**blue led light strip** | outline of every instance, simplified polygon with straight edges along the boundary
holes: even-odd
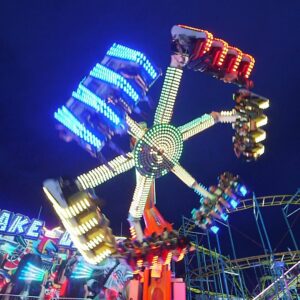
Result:
[[[120,123],[120,118],[114,110],[109,106],[107,104],[104,100],[100,98],[88,89],[83,85],[79,84],[77,91],[72,92],[72,97],[73,97],[82,102],[93,108],[98,112],[99,112],[114,124],[118,126]]]
[[[142,66],[152,79],[155,79],[158,75],[153,66],[143,53],[140,52],[122,45],[116,43],[115,42],[109,50],[108,50],[106,54],[110,56],[131,61],[136,63]]]
[[[21,280],[27,280],[38,281],[42,281],[45,274],[45,270],[39,268],[28,262],[24,268],[21,272],[19,278]]]
[[[97,79],[107,82],[116,86],[122,90],[137,104],[137,103],[139,99],[140,98],[138,94],[128,81],[123,77],[119,74],[104,66],[100,64],[97,64],[90,73],[90,77],[91,76]]]
[[[71,278],[77,278],[75,279],[84,278],[90,278],[93,272],[93,268],[90,267],[83,264],[84,263],[79,263],[76,267],[74,271],[72,273]]]
[[[17,247],[9,244],[9,243],[5,243],[1,245],[0,246],[0,251],[4,251],[4,252],[9,254],[11,255],[14,251],[16,248]]]
[[[59,108],[57,112],[55,112],[54,116],[56,120],[57,120],[61,123],[76,135],[82,139],[89,144],[93,146],[98,150],[101,148],[103,141],[102,141],[87,129],[85,127],[65,106],[62,106],[62,108]]]

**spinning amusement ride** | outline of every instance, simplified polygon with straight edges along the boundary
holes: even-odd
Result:
[[[57,110],[55,114],[61,136],[67,141],[74,140],[91,154],[102,162],[100,166],[73,179],[45,180],[44,190],[76,247],[88,265],[101,265],[108,257],[125,259],[130,268],[137,283],[137,287],[131,289],[131,299],[138,299],[138,291],[135,296],[133,291],[143,290],[142,294],[144,299],[185,299],[185,290],[183,282],[171,278],[170,263],[182,260],[187,253],[193,249],[193,245],[182,231],[178,232],[165,220],[156,207],[155,188],[155,181],[171,172],[200,196],[200,207],[193,210],[191,219],[193,224],[206,231],[217,233],[219,229],[217,220],[227,221],[229,212],[236,209],[241,201],[249,192],[238,176],[225,172],[218,177],[218,183],[207,188],[191,175],[180,163],[184,142],[218,123],[230,123],[234,131],[233,142],[234,151],[237,157],[250,161],[258,159],[264,152],[264,147],[261,143],[266,137],[266,132],[260,128],[267,124],[267,118],[263,113],[269,106],[269,100],[250,91],[254,83],[249,79],[255,62],[253,57],[217,38],[207,31],[182,25],[176,25],[171,29],[172,39],[171,62],[165,73],[163,86],[155,113],[153,125],[148,127],[142,119],[143,114],[140,103],[149,101],[147,94],[150,88],[162,73],[143,53],[119,44],[113,44],[104,57],[80,83],[66,104]],[[184,68],[206,73],[223,82],[237,85],[240,89],[232,96],[235,104],[231,111],[223,111],[206,114],[178,127],[171,124],[174,107]],[[127,238],[116,238],[109,227],[109,221],[98,206],[94,188],[133,168],[136,172],[136,185],[128,215],[131,237]],[[118,142],[118,136],[128,136],[129,150]],[[104,156],[104,148],[114,155],[113,160],[107,161]],[[144,225],[140,224],[143,216]]]

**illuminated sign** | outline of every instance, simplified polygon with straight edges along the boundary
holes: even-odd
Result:
[[[37,240],[42,234],[50,238],[58,239],[58,246],[69,248],[73,246],[68,232],[56,229],[49,230],[44,227],[45,223],[44,221],[36,219],[31,219],[28,217],[21,214],[15,214],[9,211],[5,210],[0,210],[0,235],[8,235],[12,236],[17,235],[22,236],[26,239]]]

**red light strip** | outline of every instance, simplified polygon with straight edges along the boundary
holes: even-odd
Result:
[[[223,48],[221,53],[218,58],[217,63],[216,61],[217,66],[222,66],[223,63],[228,51],[228,43],[225,41],[224,40],[215,38],[214,40],[217,41],[221,41],[219,42],[223,43]]]
[[[182,27],[183,28],[193,30],[199,32],[204,32],[206,34],[207,38],[205,45],[204,50],[202,54],[203,54],[209,51],[211,47],[213,40],[213,34],[205,30],[204,30],[197,28],[196,28],[189,26],[179,24],[178,26]]]
[[[242,59],[242,51],[240,49],[233,47],[233,49],[235,49],[238,53],[238,55],[234,63],[234,65],[232,69],[233,72],[236,72],[239,65]]]
[[[247,78],[248,79],[253,69],[255,63],[255,59],[250,55],[249,54],[245,54],[246,57],[250,59],[250,62],[245,73],[245,78]]]

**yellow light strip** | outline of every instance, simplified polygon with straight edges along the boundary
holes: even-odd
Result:
[[[196,181],[194,177],[189,174],[181,165],[177,164],[170,170],[182,181],[189,187],[193,189],[197,194],[201,194],[203,196],[207,198],[213,198],[213,196],[204,188]]]
[[[255,143],[259,143],[264,140],[266,139],[266,132],[263,130],[259,129],[253,132],[251,132],[251,134],[255,142]]]
[[[115,158],[107,164],[111,167],[109,169],[106,165],[102,165],[88,172],[77,177],[77,180],[83,190],[90,188],[93,188],[118,175],[129,170],[134,167],[134,161],[131,153],[127,153],[126,156],[122,155]]]
[[[173,67],[168,67],[165,77],[159,101],[155,114],[154,120],[154,124],[169,123],[173,114],[173,110],[181,80],[183,71],[180,69]]]
[[[69,217],[67,212],[76,214],[76,208],[79,212],[79,207],[86,208],[91,205],[90,204],[89,200],[85,198],[78,202],[73,205],[75,209],[71,209],[71,207],[65,209],[61,208],[56,200],[48,190],[44,186],[43,188],[44,192],[52,204],[56,212],[59,216],[65,228],[69,233],[71,238],[74,245],[78,250],[86,261],[91,264],[95,264],[99,263],[104,259],[112,254],[113,248],[108,247],[108,245],[105,241],[105,237],[103,234],[99,234],[95,237],[92,233],[93,238],[89,240],[86,238],[86,234],[91,230],[99,225],[98,221],[95,216],[86,221],[82,224],[78,225],[78,223],[74,216]],[[91,250],[97,248],[97,253],[95,253]],[[111,240],[110,236],[107,240]],[[107,232],[109,236],[110,235],[108,230]]]
[[[220,114],[219,122],[224,123],[233,123],[237,120],[238,116],[235,110],[231,110],[233,111],[221,111]]]
[[[140,127],[138,123],[137,123],[127,115],[126,116],[126,122],[129,128],[128,133],[132,135],[133,137],[137,139],[141,139],[144,136],[145,132],[145,128]]]
[[[134,193],[129,212],[132,217],[138,219],[142,217],[147,199],[150,191],[150,188],[153,182],[153,178],[148,178],[144,176],[140,176],[139,180],[137,180],[137,184]]]
[[[207,129],[215,124],[215,120],[214,119],[211,115],[207,114],[206,114],[202,116],[185,124],[185,125],[178,127],[178,128],[182,134],[182,137],[184,141],[203,131]]]
[[[171,171],[180,179],[189,187],[192,188],[195,183],[197,184],[197,182],[194,177],[191,176],[183,167],[178,164],[174,166]]]
[[[265,115],[260,115],[260,116],[254,119],[254,121],[256,125],[257,129],[259,127],[265,126],[268,122],[268,117]]]

